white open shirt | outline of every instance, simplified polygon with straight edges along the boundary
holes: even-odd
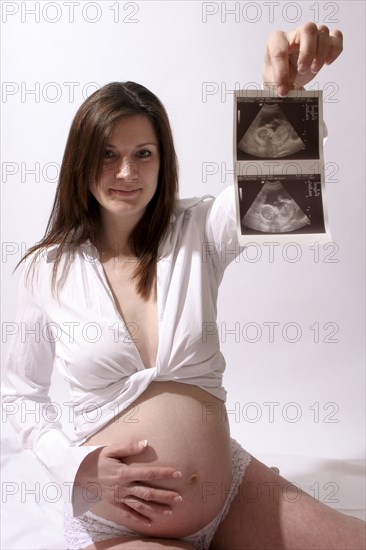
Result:
[[[60,485],[67,508],[76,516],[90,507],[74,493],[72,498],[73,481],[82,460],[97,447],[79,445],[139,397],[152,381],[174,381],[197,386],[224,401],[227,395],[222,383],[225,361],[220,351],[219,338],[216,328],[217,293],[225,268],[241,252],[237,240],[234,186],[229,186],[216,199],[210,196],[180,200],[170,223],[170,228],[162,244],[157,265],[157,294],[159,341],[156,367],[145,369],[134,341],[139,336],[132,326],[127,329],[119,313],[95,247],[88,241],[73,251],[65,251],[59,267],[57,284],[58,298],[52,295],[51,284],[55,247],[50,247],[37,259],[34,279],[30,273],[29,285],[25,285],[25,275],[30,259],[23,263],[18,287],[17,324],[18,329],[10,339],[3,385],[4,412],[16,431],[23,448],[30,448],[48,471],[50,477]],[[72,440],[63,432],[57,412],[48,395],[52,371],[55,364],[70,387],[75,436]]]

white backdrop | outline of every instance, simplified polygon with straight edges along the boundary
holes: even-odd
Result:
[[[225,377],[232,434],[254,454],[295,455],[362,460],[365,446],[364,305],[364,175],[365,135],[364,127],[365,7],[364,1],[314,2],[185,2],[122,2],[116,1],[80,2],[2,2],[2,272],[2,308],[3,350],[6,354],[7,324],[14,319],[16,277],[10,274],[24,250],[42,237],[52,204],[60,162],[72,118],[82,101],[99,86],[111,81],[135,80],[147,86],[162,99],[170,116],[180,165],[181,197],[211,193],[215,195],[232,181],[232,123],[233,99],[230,89],[261,86],[261,64],[266,37],[275,29],[289,30],[308,20],[343,29],[346,47],[340,59],[319,74],[309,89],[324,89],[324,117],[330,134],[325,148],[328,209],[333,242],[326,245],[250,249],[229,267],[223,282],[219,302],[219,329],[227,367]],[[63,381],[56,377],[53,395],[61,402],[67,400]],[[6,423],[2,432],[9,435]]]

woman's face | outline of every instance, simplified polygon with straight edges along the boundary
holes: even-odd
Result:
[[[90,190],[101,207],[102,213],[102,219],[109,215],[122,217],[136,223],[142,217],[147,205],[153,197],[157,187],[160,161],[158,140],[153,126],[148,118],[143,115],[132,115],[120,120],[116,125],[108,140],[104,153],[103,167],[100,181],[92,184]]]

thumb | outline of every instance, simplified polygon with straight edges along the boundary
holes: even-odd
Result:
[[[139,441],[132,441],[126,444],[115,444],[109,445],[106,449],[108,456],[116,458],[121,458],[132,455],[139,454],[144,450],[145,450],[148,444],[147,440],[141,440]]]

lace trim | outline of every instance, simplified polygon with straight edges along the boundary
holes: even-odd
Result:
[[[236,440],[231,439],[232,460],[233,472],[230,490],[228,497],[221,511],[210,523],[195,534],[182,538],[186,541],[194,545],[197,550],[208,550],[220,523],[224,520],[228,513],[231,505],[237,494],[246,469],[251,461],[251,456]]]
[[[99,517],[91,512],[87,512],[79,517],[73,517],[69,514],[65,514],[65,542],[66,540],[68,550],[79,550],[89,545],[93,542],[97,542],[119,536],[137,536],[137,533],[106,519]]]
[[[232,463],[234,467],[233,478],[231,488],[234,489],[230,494],[221,514],[220,523],[224,520],[228,513],[231,505],[237,494],[246,469],[251,462],[252,456],[244,449],[241,446],[236,440],[232,439]]]

